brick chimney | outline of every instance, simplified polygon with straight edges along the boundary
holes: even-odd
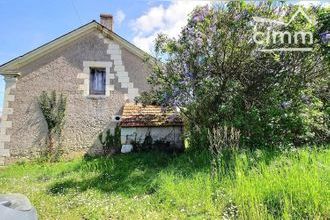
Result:
[[[100,14],[100,23],[107,28],[112,31],[113,31],[113,16],[110,14]]]

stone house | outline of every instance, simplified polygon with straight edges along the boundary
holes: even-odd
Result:
[[[183,148],[183,140],[182,136],[183,130],[183,122],[181,118],[177,112],[163,109],[159,106],[148,105],[144,106],[140,104],[126,103],[123,109],[122,116],[120,124],[121,130],[121,144],[131,144],[133,141],[142,144],[148,134],[151,137],[153,142],[157,142],[168,143],[173,147],[179,149]]]
[[[100,22],[92,21],[50,42],[35,49],[0,66],[0,74],[4,76],[5,84],[5,93],[0,138],[0,164],[6,164],[19,158],[32,158],[37,156],[45,142],[45,136],[47,129],[45,122],[37,102],[37,97],[44,91],[50,91],[54,90],[67,96],[67,107],[63,139],[63,148],[70,152],[98,152],[96,146],[98,134],[110,128],[114,128],[120,119],[122,108],[125,103],[131,102],[142,92],[148,90],[146,78],[151,71],[143,60],[147,54],[115,33],[113,29],[113,19],[111,15],[100,15]]]

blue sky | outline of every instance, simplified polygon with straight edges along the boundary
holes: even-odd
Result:
[[[135,1],[123,0],[119,1],[99,0],[95,1],[89,0],[64,0],[60,1],[42,0],[0,0],[0,19],[2,32],[0,35],[0,65],[39,46],[84,24],[94,20],[99,20],[99,13],[110,13],[115,16],[119,14],[123,19],[121,23],[115,20],[115,31],[126,39],[133,40],[133,33],[130,24],[130,20],[137,18],[155,4],[159,5],[159,2],[143,1]],[[4,82],[2,78],[0,80],[0,105],[2,108],[4,86]],[[169,4],[169,2],[163,2],[163,4]]]
[[[0,22],[1,26],[0,43],[0,64],[4,63],[60,36],[76,28],[93,20],[99,20],[99,13],[109,13],[114,15],[114,28],[115,32],[134,44],[147,51],[151,49],[154,37],[160,32],[164,32],[173,37],[176,36],[185,22],[188,14],[195,6],[210,3],[207,1],[187,1],[131,0],[59,0],[55,1],[47,0],[0,0]],[[0,108],[2,108],[4,85],[2,77],[0,80]],[[324,0],[322,1],[299,1],[303,4],[314,4],[328,2]]]
[[[18,56],[78,27],[93,20],[99,20],[99,13],[110,13],[116,16],[116,13],[120,12],[124,13],[124,19],[120,24],[115,21],[115,31],[128,40],[132,39],[133,34],[130,25],[128,21],[138,17],[158,2],[144,1],[143,0],[133,1],[123,0],[119,1],[99,0],[95,1],[89,0],[68,0],[62,1],[40,0],[21,0],[17,1],[9,0],[0,0],[0,18],[2,30],[7,32],[0,35],[0,63],[3,63],[14,57]],[[163,2],[163,4],[168,4],[168,2]]]

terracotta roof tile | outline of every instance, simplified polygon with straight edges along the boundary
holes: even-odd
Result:
[[[126,103],[123,109],[122,119],[120,125],[122,127],[154,127],[177,126],[182,126],[183,124],[182,120],[177,112],[171,111],[165,111],[159,106],[149,105],[143,106],[139,104]]]

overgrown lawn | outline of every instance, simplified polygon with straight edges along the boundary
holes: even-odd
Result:
[[[313,148],[285,151],[285,152],[265,150],[243,151],[239,152],[231,163],[230,168],[224,169],[219,181],[210,181],[210,165],[208,152],[188,152],[174,156],[156,152],[140,153],[134,153],[126,155],[117,155],[110,158],[82,158],[64,162],[54,163],[28,163],[12,165],[0,170],[0,193],[12,192],[25,194],[37,209],[40,219],[140,219],[171,219],[184,218],[203,219],[207,218],[274,219],[308,218],[325,219],[330,218],[330,150],[326,148],[319,149]]]

